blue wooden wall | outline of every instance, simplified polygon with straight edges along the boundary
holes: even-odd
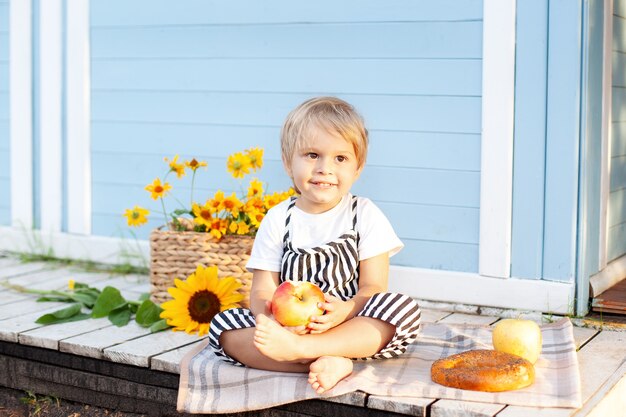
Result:
[[[10,186],[9,175],[10,171],[9,158],[9,148],[10,144],[9,131],[9,34],[9,7],[8,0],[0,0],[0,225],[10,225]]]
[[[316,95],[336,95],[351,102],[362,112],[371,133],[371,147],[367,166],[353,192],[372,198],[388,216],[407,248],[391,260],[397,265],[475,272],[478,268],[481,103],[482,1],[454,0],[421,2],[366,0],[306,2],[204,1],[92,0],[91,5],[92,142],[93,234],[107,236],[130,236],[121,212],[137,203],[154,211],[152,223],[137,230],[137,237],[144,238],[160,221],[159,208],[142,188],[167,170],[162,157],[198,158],[209,162],[209,168],[197,176],[195,198],[201,201],[217,189],[234,190],[240,186],[225,171],[225,158],[231,153],[254,145],[266,149],[265,166],[259,176],[275,190],[291,185],[282,170],[278,140],[280,125],[289,111],[303,100]],[[170,177],[177,199],[189,201],[189,178],[180,181]],[[169,210],[178,207],[170,198]]]
[[[610,192],[609,196],[607,260],[611,261],[626,253],[626,0],[615,0],[614,5],[613,30],[613,72],[612,95],[612,117],[610,155]]]

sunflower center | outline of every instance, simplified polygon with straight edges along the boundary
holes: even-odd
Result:
[[[188,310],[191,318],[198,323],[209,323],[216,314],[220,312],[221,303],[218,297],[214,293],[207,290],[203,290],[195,293],[190,299],[188,305]]]
[[[162,186],[155,186],[154,189],[155,192],[158,193],[162,193],[163,191],[164,190]]]
[[[198,164],[198,162],[195,158],[190,161],[190,165],[192,168],[196,168]]]
[[[200,214],[202,218],[206,220],[211,218],[211,212],[208,210],[202,210]]]
[[[140,215],[138,212],[134,211],[132,213],[132,218],[135,219],[139,219]]]

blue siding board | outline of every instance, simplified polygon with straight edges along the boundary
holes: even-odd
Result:
[[[171,60],[167,59],[94,61],[92,76],[92,88],[99,91],[116,90],[145,90],[174,92],[201,91],[276,93],[309,92],[325,92],[337,94],[434,95],[481,96],[481,83],[467,83],[467,79],[480,80],[482,72],[482,62],[478,60],[405,60],[369,58],[365,59],[334,59],[331,65],[324,59],[231,59]],[[281,76],[275,76],[278,68]]]
[[[617,225],[625,221],[624,214],[626,211],[626,186],[618,189],[611,191],[609,195],[609,206],[607,222],[608,227],[612,227]]]
[[[614,15],[613,22],[613,51],[626,52],[626,17]]]
[[[622,87],[612,87],[612,122],[626,122],[626,88]]]
[[[620,69],[626,69],[626,52],[618,51],[613,51],[612,64],[613,68]],[[613,77],[612,81],[613,87],[626,87],[626,71],[622,70],[618,70],[613,73]]]
[[[517,1],[516,43],[514,155],[511,260],[511,275],[518,278],[540,279],[542,275],[543,251],[543,241],[545,164],[547,57],[548,29],[548,7],[547,0]]]
[[[482,0],[448,0],[426,1],[394,0],[382,2],[378,0],[353,0],[338,2],[331,0],[325,0],[313,2],[295,2],[288,0],[275,0],[267,2],[244,0],[225,2],[221,1],[189,0],[175,3],[181,7],[173,7],[170,0],[138,0],[131,2],[123,0],[93,0],[90,5],[92,24],[97,27],[102,26],[179,25],[277,23],[350,22],[427,21],[482,20]]]
[[[611,155],[619,156],[626,155],[626,140],[617,140],[614,138],[626,138],[626,122],[613,122],[611,128],[612,129],[611,134],[612,138],[610,148]]]
[[[149,203],[145,185],[164,172],[163,156],[196,157],[210,162],[206,175],[211,181],[199,183],[209,195],[218,187],[225,189],[235,187],[224,167],[226,155],[251,146],[264,147],[266,164],[260,175],[274,189],[288,188],[290,182],[283,172],[278,141],[280,126],[290,110],[307,98],[322,94],[337,95],[354,104],[364,117],[370,133],[371,147],[367,167],[352,191],[370,198],[382,206],[408,247],[394,264],[467,271],[477,271],[482,73],[482,1],[396,2],[362,1],[312,5],[281,2],[169,2],[126,2],[94,0],[91,4],[92,104],[93,233],[109,235],[126,228],[122,210],[137,203],[160,210],[157,204]],[[179,193],[186,194],[189,184],[172,179]]]
[[[620,189],[626,186],[626,155],[621,156],[613,156],[610,163],[611,168],[610,177],[610,190],[612,191]]]
[[[11,223],[10,216],[10,160],[9,151],[10,149],[9,114],[9,36],[8,32],[9,26],[9,7],[8,2],[4,0],[0,2],[0,225],[8,225]]]
[[[546,179],[543,268],[543,278],[548,280],[571,281],[574,277],[575,272],[578,172],[578,150],[580,122],[581,77],[580,68],[581,46],[581,0],[552,0],[549,5],[548,89],[546,162]]]
[[[92,120],[97,121],[212,123],[235,125],[278,126],[294,106],[317,94],[295,94],[196,92],[178,93],[174,92],[100,91],[94,90],[92,94]],[[370,129],[409,130],[435,132],[443,132],[480,133],[481,98],[476,97],[403,96],[340,95],[360,110]],[[450,118],[449,114],[454,114],[455,118]]]
[[[92,58],[99,61],[104,58],[129,58],[134,59],[157,58],[201,58],[218,59],[287,58],[291,59],[314,58],[326,59],[333,58],[347,59],[352,58],[431,58],[480,59],[482,55],[482,21],[460,21],[448,22],[438,21],[434,22],[402,22],[319,24],[293,24],[270,26],[261,24],[241,25],[174,26],[93,28],[91,34]]]
[[[607,258],[609,261],[614,260],[623,256],[626,252],[626,222],[624,222],[610,228],[609,229],[608,234],[608,238],[609,244],[607,250]]]

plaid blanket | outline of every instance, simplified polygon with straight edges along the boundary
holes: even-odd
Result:
[[[521,390],[493,393],[461,390],[442,386],[431,381],[430,370],[432,363],[437,359],[472,349],[492,349],[491,338],[491,328],[487,326],[436,324],[424,324],[421,335],[402,357],[377,361],[355,362],[353,373],[328,392],[319,396],[308,386],[306,374],[280,373],[233,366],[217,359],[210,349],[202,349],[205,344],[188,354],[182,361],[178,403],[178,411],[192,413],[223,413],[256,410],[307,399],[335,396],[358,390],[374,395],[452,399],[515,405],[545,407],[565,407],[578,408],[582,406],[580,378],[572,325],[568,318],[542,326],[543,348],[541,356],[535,365],[536,377],[534,384]]]

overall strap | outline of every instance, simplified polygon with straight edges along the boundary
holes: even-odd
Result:
[[[289,240],[290,232],[290,227],[289,227],[291,219],[292,210],[295,205],[296,199],[297,198],[293,196],[291,197],[290,198],[290,202],[287,209],[287,213],[285,223],[285,232],[283,238],[283,247],[287,247],[286,246]]]

